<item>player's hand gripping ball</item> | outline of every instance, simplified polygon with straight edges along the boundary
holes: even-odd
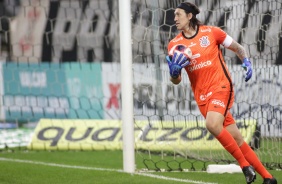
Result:
[[[170,72],[170,76],[173,78],[178,78],[181,72],[181,69],[185,67],[190,63],[190,59],[192,55],[192,54],[191,50],[183,45],[175,45],[170,51],[168,56],[166,56],[166,59],[168,63]]]
[[[176,52],[180,53],[179,52],[184,54],[188,60],[190,60],[192,56],[192,52],[191,52],[190,48],[183,45],[177,45],[173,47],[170,52],[169,55],[174,55],[175,51]]]

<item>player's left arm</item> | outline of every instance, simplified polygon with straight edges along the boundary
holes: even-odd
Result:
[[[244,47],[240,44],[234,40],[233,39],[229,47],[226,47],[231,50],[235,53],[236,53],[237,56],[243,61],[244,58],[248,58],[248,55]]]
[[[236,53],[237,56],[243,61],[244,58],[248,58],[247,52],[246,51],[244,47],[238,43],[230,36],[228,34],[218,27],[214,27],[213,25],[212,30],[213,36],[214,36],[217,42],[217,44],[220,44],[226,48],[231,50]]]
[[[221,29],[217,27],[210,27],[212,28],[212,32],[217,42],[217,44],[221,44],[222,45],[226,48],[231,50],[236,53],[236,54],[241,60],[243,64],[242,65],[242,66],[246,72],[245,77],[245,81],[247,82],[252,76],[252,65],[249,58],[247,53],[245,49],[242,45],[238,43],[230,36],[225,32]]]
[[[243,63],[242,66],[246,72],[245,79],[246,83],[252,76],[252,65],[247,53],[244,47],[240,44],[234,40],[232,38],[232,41],[230,45],[230,46],[226,47],[236,53],[236,55],[240,58]]]

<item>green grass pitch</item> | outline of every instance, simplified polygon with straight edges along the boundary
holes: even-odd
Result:
[[[207,183],[230,184],[244,184],[245,180],[242,173],[228,174],[211,174],[201,171],[179,172],[137,172],[134,174],[124,173],[123,170],[122,151],[37,151],[18,150],[14,151],[0,151],[0,184],[97,184],[107,184],[112,183],[119,184],[143,184],[147,183],[160,184],[168,184],[185,183],[194,184]],[[282,171],[272,170],[271,173],[280,181],[282,181]],[[142,164],[142,159],[136,155],[136,162],[137,168],[145,168]],[[262,180],[259,175],[254,183],[262,183]]]

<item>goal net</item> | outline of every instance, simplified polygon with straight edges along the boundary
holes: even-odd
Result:
[[[116,141],[114,149],[120,145],[121,138],[120,127],[111,127],[111,120],[121,120],[120,52],[118,5],[118,1],[94,0],[39,0],[33,1],[27,0],[15,1],[0,1],[0,85],[0,148],[19,146],[27,146],[35,128],[41,119],[54,119],[52,127],[61,127],[61,122],[56,120],[103,120],[110,122],[99,122],[100,129],[94,129],[85,121],[79,122],[88,131],[78,132],[70,128],[69,134],[75,134],[73,140],[78,142],[88,136],[86,143],[92,150],[96,150],[96,139],[99,148],[111,149],[112,141]],[[169,80],[169,73],[165,59],[168,43],[178,32],[174,24],[174,9],[182,0],[147,0],[141,1],[131,0],[132,20],[132,35],[134,107],[135,145],[136,158],[141,158],[142,162],[136,167],[152,170],[194,170],[205,169],[209,163],[231,163],[236,161],[217,142],[205,128],[205,122],[196,105],[186,73],[182,73],[183,81],[178,85],[173,85]],[[231,111],[246,141],[251,145],[267,168],[281,168],[282,106],[281,88],[282,44],[281,32],[282,22],[281,2],[274,0],[259,0],[255,1],[239,0],[191,0],[199,7],[201,12],[197,18],[205,24],[218,26],[245,47],[253,64],[254,75],[248,83],[244,82],[244,71],[241,67],[241,62],[234,53],[222,48],[223,55],[232,76],[235,89],[235,102]],[[99,137],[99,132],[113,130],[105,137]],[[70,150],[74,148],[65,140],[66,149]],[[83,142],[77,146],[83,148]],[[106,147],[102,142],[108,141]],[[51,143],[45,142],[43,147]]]
[[[235,160],[218,144],[213,136],[206,131],[204,119],[200,114],[194,99],[186,73],[182,73],[182,83],[174,86],[169,80],[169,74],[165,59],[168,42],[178,33],[174,24],[174,8],[182,1],[147,1],[143,3],[133,2],[133,28],[134,75],[135,87],[135,116],[136,122],[141,119],[150,122],[143,130],[140,140],[147,142],[146,147],[137,150],[138,155],[144,158],[144,163],[148,169],[161,170],[182,170],[199,168],[203,169],[209,161],[221,163],[230,163]],[[241,62],[235,54],[223,48],[224,58],[231,72],[235,89],[236,100],[231,111],[235,118],[237,124],[245,139],[254,149],[264,163],[270,167],[279,166],[281,154],[279,147],[281,146],[281,96],[276,93],[282,89],[280,83],[281,76],[279,72],[281,68],[281,3],[274,1],[259,1],[231,0],[229,1],[190,1],[199,7],[201,12],[197,18],[205,24],[219,26],[247,49],[254,66],[254,75],[251,81],[247,83],[244,80],[244,72],[240,66]]]

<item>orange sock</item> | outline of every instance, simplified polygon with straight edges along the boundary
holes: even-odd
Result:
[[[235,140],[232,136],[227,130],[223,128],[223,129],[219,135],[215,137],[218,139],[218,140],[227,151],[237,160],[241,168],[245,167],[250,165],[246,159],[245,158],[243,154],[240,149]]]
[[[263,178],[272,178],[272,176],[265,168],[262,164],[261,162],[255,153],[251,148],[245,141],[240,147],[241,150],[246,159],[254,168]]]

